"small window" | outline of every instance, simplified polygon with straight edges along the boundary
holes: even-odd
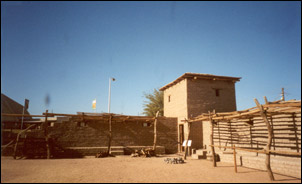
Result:
[[[217,97],[220,96],[220,90],[219,89],[215,89],[215,92]]]
[[[168,102],[172,101],[171,100],[171,95],[169,95],[168,98]]]
[[[78,127],[87,127],[87,122],[77,122]]]
[[[145,122],[143,123],[143,127],[151,127],[151,123]]]

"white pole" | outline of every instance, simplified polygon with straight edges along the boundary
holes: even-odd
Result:
[[[110,105],[111,91],[111,78],[109,78],[109,90],[108,103],[108,113],[110,113]]]
[[[111,80],[114,81],[115,81],[115,78],[109,78],[109,90],[108,103],[108,113],[110,113],[110,107],[111,93]]]

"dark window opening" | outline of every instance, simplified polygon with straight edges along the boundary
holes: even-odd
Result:
[[[87,127],[87,122],[77,122],[77,126],[80,127]]]
[[[172,101],[171,100],[171,95],[169,95],[168,98],[168,102]]]
[[[143,127],[151,127],[151,123],[145,122],[143,123]]]
[[[215,89],[215,92],[217,97],[220,96],[220,90],[219,89]]]

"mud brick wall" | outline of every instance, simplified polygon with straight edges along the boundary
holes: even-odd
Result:
[[[197,116],[203,113],[208,113],[208,111],[212,111],[215,109],[216,112],[226,112],[235,111],[236,109],[235,83],[231,81],[208,80],[200,79],[187,79],[187,98],[188,116],[189,118]],[[216,95],[216,90],[220,91],[217,97]]]
[[[81,122],[67,121],[68,122],[58,123],[53,127],[49,127],[50,135],[59,146],[64,147],[104,147],[108,146],[109,124],[108,122],[100,121],[87,121],[84,126],[81,126]],[[145,121],[126,122],[122,122],[112,121],[112,139],[111,146],[152,146],[154,138],[154,131],[153,122],[150,123],[149,126],[144,126]],[[157,128],[157,146],[165,146],[166,153],[177,153],[177,118],[165,118],[167,119],[158,121]]]

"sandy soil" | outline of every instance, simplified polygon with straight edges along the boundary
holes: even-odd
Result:
[[[51,182],[55,183],[59,182],[64,183],[68,182],[73,183],[75,182],[80,183],[89,182],[96,183],[110,183],[114,182],[123,183],[121,182],[135,183],[139,182],[144,183],[154,182],[175,183],[183,182],[213,183],[270,183],[267,173],[263,171],[238,167],[238,173],[234,173],[234,167],[230,164],[219,162],[216,168],[212,167],[212,162],[205,160],[193,160],[187,159],[185,164],[165,164],[164,158],[172,156],[167,156],[148,158],[132,158],[128,155],[108,158],[92,158],[94,157],[79,159],[31,159],[15,160],[11,157],[1,157],[1,183],[42,183]],[[275,174],[276,183],[301,183],[301,179]],[[175,154],[173,157],[177,157]]]

